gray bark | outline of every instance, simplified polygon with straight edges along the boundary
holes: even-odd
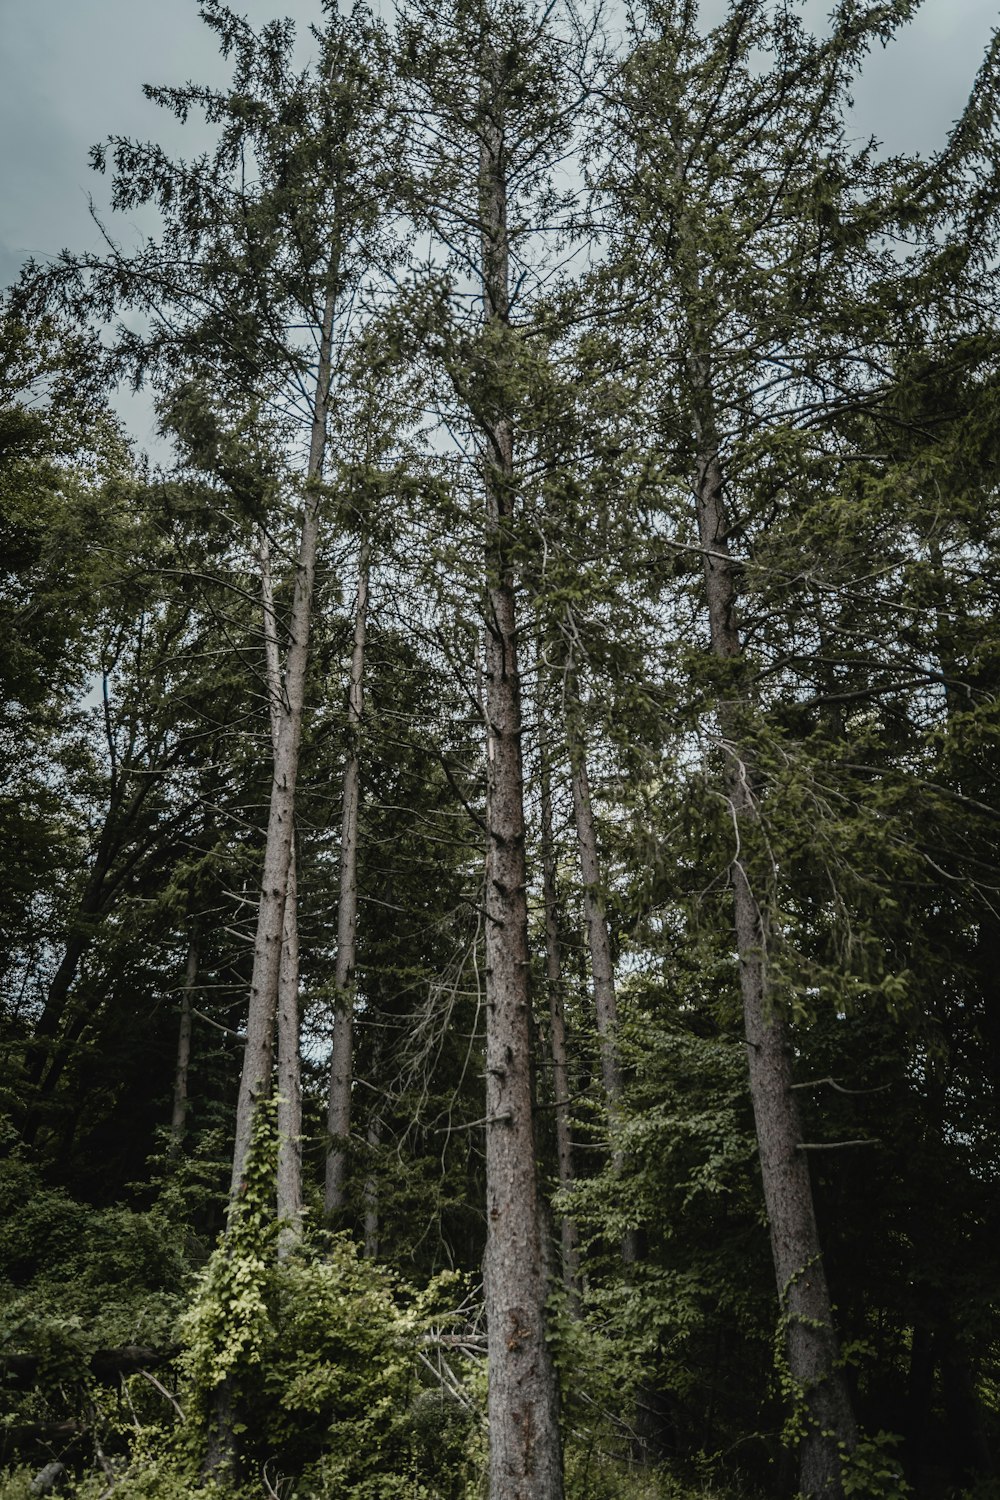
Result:
[[[793,1080],[793,1052],[789,1024],[767,975],[768,921],[754,894],[745,861],[738,851],[730,869],[751,1095],[789,1371],[804,1405],[807,1421],[799,1452],[801,1493],[809,1498],[841,1496],[841,1453],[855,1447],[857,1434],[851,1401],[842,1369],[823,1262]],[[694,483],[712,648],[719,659],[733,664],[734,688],[717,706],[727,759],[726,788],[736,825],[750,833],[759,819],[752,752],[742,726],[749,699],[739,677],[744,653],[737,621],[734,567],[729,551],[721,463],[712,419],[700,421],[701,454]]]
[[[487,748],[486,999],[486,1113],[487,1243],[484,1276],[488,1336],[489,1500],[562,1500],[563,1484],[556,1381],[546,1334],[545,1241],[536,1163],[531,1056],[530,964],[528,947],[521,696],[514,584],[507,537],[514,510],[513,427],[507,416],[481,419],[484,436],[487,595],[485,653],[485,695]],[[491,57],[482,57],[484,82],[478,183],[482,244],[482,277],[486,321],[509,323],[509,259],[504,137],[500,98],[490,85]]]
[[[542,694],[539,690],[540,813],[547,984],[558,1175],[561,1189],[567,1190],[575,1180],[569,1107],[570,1098],[568,1052],[565,1024],[559,901],[556,880],[556,861],[553,828],[550,749]],[[572,1310],[578,1313],[580,1298],[580,1265],[578,1232],[574,1220],[564,1213],[560,1220],[561,1259],[563,1280]]]
[[[360,794],[359,732],[363,710],[370,548],[366,539],[360,548],[354,622],[354,635],[347,709],[348,743],[343,776],[343,802],[338,909],[337,954],[335,968],[335,1013],[328,1097],[327,1128],[328,1136],[324,1205],[328,1216],[340,1214],[345,1204],[353,1077],[353,1034],[358,890],[357,876]]]
[[[287,878],[277,1005],[277,1114],[278,1148],[276,1192],[278,1217],[285,1222],[278,1251],[284,1255],[301,1236],[302,1216],[301,1148],[302,1120],[299,988],[299,947],[297,913],[297,854],[293,830]],[[268,536],[262,527],[260,535],[260,556],[266,671],[273,753],[278,753],[282,688],[279,647]]]
[[[188,1107],[188,1085],[192,1032],[192,1002],[198,970],[199,955],[196,931],[192,931],[189,942],[182,993],[170,1134],[169,1154],[172,1158],[179,1153],[185,1132]]]
[[[35,1476],[30,1483],[29,1491],[32,1496],[44,1496],[52,1493],[61,1487],[67,1472],[66,1467],[61,1461],[55,1460],[45,1465]]]
[[[283,948],[285,905],[292,852],[295,793],[301,737],[318,533],[320,495],[316,484],[322,475],[326,444],[336,280],[333,274],[323,313],[303,515],[298,551],[283,687],[277,707],[279,723],[273,769],[268,823],[248,1011],[247,1034],[237,1104],[233,1167],[230,1194],[234,1200],[240,1192],[257,1101],[270,1095],[275,1023]]]
[[[293,837],[287,881],[277,1016],[277,1118],[278,1146],[276,1188],[277,1213],[284,1226],[278,1252],[284,1255],[302,1235],[302,1106],[299,983],[299,942],[297,916],[297,851]]]

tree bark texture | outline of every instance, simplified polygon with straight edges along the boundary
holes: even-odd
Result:
[[[544,1233],[536,1163],[531,1054],[530,966],[528,945],[521,697],[515,600],[509,533],[514,507],[513,428],[504,413],[478,414],[483,434],[486,508],[486,573],[485,694],[487,749],[486,988],[486,1118],[487,1244],[484,1274],[488,1334],[489,1500],[562,1500],[563,1485],[555,1374],[545,1335]],[[482,60],[484,85],[480,137],[479,184],[484,304],[486,323],[509,323],[509,261],[504,137],[499,93],[492,85],[493,62],[488,50]]]
[[[181,1003],[170,1134],[169,1155],[174,1156],[179,1154],[185,1133],[188,1108],[188,1087],[192,1032],[192,1001],[198,973],[199,954],[196,931],[192,931],[189,941]]]
[[[255,1104],[270,1093],[274,1043],[275,1018],[282,958],[288,875],[292,852],[295,793],[299,758],[317,546],[320,496],[315,485],[322,475],[326,444],[336,280],[334,273],[327,295],[322,322],[303,515],[298,551],[283,685],[278,705],[278,725],[248,1011],[247,1034],[237,1104],[231,1198],[238,1196],[250,1141]]]
[[[335,976],[335,1014],[328,1096],[327,1129],[328,1136],[324,1204],[327,1215],[338,1215],[345,1206],[353,1079],[353,1033],[358,893],[357,876],[360,800],[360,726],[363,712],[370,546],[365,540],[359,552],[358,583],[354,616],[354,632],[347,711],[348,741],[343,776],[343,803]]]
[[[560,926],[560,911],[557,886],[551,783],[551,755],[541,685],[540,665],[538,704],[540,771],[541,849],[545,922],[546,969],[558,1175],[560,1187],[565,1191],[572,1185],[574,1178],[569,1102],[570,1098],[568,1052],[565,1021]],[[560,1220],[561,1257],[563,1281],[572,1309],[578,1312],[580,1297],[580,1263],[578,1234],[575,1221],[564,1213]]]
[[[277,1215],[285,1224],[278,1250],[283,1254],[302,1236],[302,1105],[299,982],[299,942],[297,912],[297,849],[293,836],[287,881],[277,1012],[277,1114],[278,1148],[276,1185]]]
[[[799,1452],[801,1494],[811,1498],[841,1496],[842,1456],[856,1444],[856,1424],[842,1368],[823,1262],[793,1079],[793,1050],[788,1022],[766,976],[767,918],[758,903],[739,849],[730,869],[751,1095],[789,1372],[807,1422]],[[747,699],[738,677],[744,654],[737,621],[734,568],[730,553],[717,439],[711,421],[700,424],[702,449],[695,478],[695,498],[704,569],[712,651],[719,660],[733,663],[734,687],[717,707],[727,760],[726,787],[736,825],[750,832],[760,819],[754,786],[753,755],[740,726]]]
[[[301,1151],[302,1117],[299,990],[299,948],[297,910],[297,850],[293,831],[287,878],[277,1008],[277,1077],[278,1097],[277,1114],[278,1148],[276,1190],[278,1218],[286,1222],[278,1250],[284,1255],[301,1235],[302,1207]],[[268,536],[262,528],[260,538],[260,556],[266,668],[273,755],[277,756],[282,688],[279,647]]]

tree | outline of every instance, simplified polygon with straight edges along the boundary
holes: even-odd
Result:
[[[323,1500],[383,1491],[465,1500],[488,1480],[495,1500],[667,1493],[870,1495],[965,1493],[992,1475],[998,1416],[997,802],[998,188],[998,39],[955,131],[932,160],[888,160],[848,137],[846,93],[869,44],[890,37],[910,5],[840,3],[823,38],[810,37],[791,4],[735,0],[705,36],[693,0],[649,0],[611,68],[593,18],[511,4],[409,8],[393,35],[327,11],[310,68],[294,72],[289,24],[259,32],[214,0],[203,11],[235,65],[231,87],[156,92],[175,111],[206,110],[220,144],[193,164],[116,141],[116,201],[160,207],[164,231],[137,253],[73,258],[22,283],[4,339],[0,520],[17,566],[2,607],[13,641],[0,669],[9,794],[0,816],[18,850],[0,877],[7,1096],[17,1125],[0,1134],[3,1454],[36,1464],[0,1487],[38,1489],[51,1442],[72,1444],[67,1490],[303,1489]],[[102,412],[101,377],[149,380],[177,460],[168,473],[144,474]],[[552,1302],[546,1185],[559,1183],[564,1293]],[[92,341],[37,313],[131,320]],[[173,1327],[201,1267],[178,1364]],[[320,1222],[327,1160],[337,1223]]]
[[[662,355],[649,369],[649,409],[668,472],[679,475],[689,465],[697,531],[691,546],[703,562],[705,616],[715,666],[709,690],[718,728],[714,760],[733,822],[735,851],[729,866],[750,1078],[791,1382],[808,1415],[801,1443],[801,1488],[807,1495],[840,1493],[840,1465],[855,1445],[854,1418],[837,1351],[793,1074],[794,1045],[780,933],[778,855],[768,808],[781,805],[774,760],[788,753],[769,740],[764,667],[748,650],[740,610],[780,551],[761,528],[779,516],[794,472],[800,487],[818,481],[806,458],[821,423],[869,399],[880,380],[874,348],[884,349],[896,326],[884,313],[899,282],[888,240],[918,219],[913,200],[921,174],[909,164],[877,165],[871,145],[852,153],[845,144],[843,101],[849,80],[872,41],[888,38],[914,8],[909,4],[837,8],[826,40],[810,39],[792,13],[737,0],[713,34],[700,37],[693,5],[648,6],[617,94],[623,146],[605,179],[620,209],[618,251],[609,286],[629,278],[645,327],[655,326]],[[750,585],[734,555],[734,542],[752,537]]]
[[[324,1206],[328,1215],[337,1215],[344,1208],[348,1137],[350,1131],[353,1060],[353,1022],[358,886],[357,864],[358,860],[360,782],[358,735],[363,709],[370,556],[370,543],[364,539],[359,554],[347,712],[349,740],[343,770],[342,819],[338,897],[337,956],[334,980],[336,1004],[328,1104],[328,1137]]]
[[[590,39],[575,31],[571,15],[560,32],[550,17],[515,3],[473,11],[460,4],[443,15],[415,7],[403,15],[399,49],[404,109],[412,119],[410,212],[446,251],[444,297],[456,301],[457,279],[472,278],[477,307],[473,320],[455,324],[445,303],[428,333],[454,389],[456,419],[475,456],[482,499],[484,629],[483,708],[486,724],[486,1154],[488,1238],[484,1273],[489,1345],[490,1485],[493,1498],[562,1495],[562,1472],[554,1377],[545,1329],[546,1276],[533,1115],[531,1018],[517,561],[522,464],[516,448],[530,398],[532,357],[517,319],[527,314],[524,286],[540,277],[528,258],[533,231],[566,211],[553,185],[553,170],[569,142]]]
[[[341,21],[330,9],[315,67],[298,77],[291,71],[292,24],[274,22],[256,36],[245,20],[217,0],[206,0],[201,13],[235,63],[233,85],[221,93],[193,85],[146,91],[182,119],[196,107],[221,126],[217,149],[192,163],[171,163],[158,147],[115,140],[114,206],[120,210],[154,202],[165,221],[162,235],[136,257],[78,258],[53,279],[83,307],[111,316],[124,303],[140,309],[153,321],[149,335],[122,333],[115,351],[116,367],[187,382],[192,397],[212,391],[209,408],[231,395],[268,404],[287,428],[304,406],[308,411],[301,522],[277,724],[276,746],[250,997],[246,1051],[238,1101],[232,1191],[238,1191],[256,1100],[269,1092],[304,698],[331,394],[339,356],[334,327],[369,268],[379,203],[366,156],[356,146],[372,130],[378,92],[364,54],[371,34],[360,20]],[[246,499],[259,511],[269,486],[257,476]],[[258,169],[252,185],[243,168],[251,155]],[[188,268],[182,281],[174,273],[179,260]],[[95,151],[95,163],[103,169],[106,151]]]

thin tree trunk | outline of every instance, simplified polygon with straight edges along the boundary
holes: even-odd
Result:
[[[61,1075],[65,1060],[60,1047],[73,1038],[66,1016],[71,1013],[70,996],[82,961],[96,936],[106,912],[138,857],[138,853],[118,864],[123,847],[141,811],[155,778],[145,776],[127,806],[123,806],[121,783],[114,776],[108,807],[88,877],[75,914],[61,960],[49,986],[42,1012],[32,1034],[26,1066],[28,1106],[23,1139],[33,1141],[39,1123],[35,1109],[36,1101],[50,1093]]]
[[[287,882],[277,1017],[277,1117],[278,1145],[276,1187],[277,1215],[285,1225],[279,1243],[279,1254],[284,1255],[302,1236],[302,1106],[299,987],[299,938],[297,916],[297,849],[293,838]]]
[[[624,1166],[624,1157],[619,1142],[623,1088],[618,1035],[617,1002],[612,955],[587,763],[585,740],[576,719],[579,708],[575,687],[575,675],[571,665],[567,677],[567,737],[571,766],[572,793],[583,890],[583,905],[589,955],[613,1172],[620,1176]],[[626,1266],[634,1264],[638,1257],[638,1236],[634,1230],[625,1230],[621,1242],[622,1261]]]
[[[82,962],[99,931],[100,925],[138,867],[154,858],[158,842],[180,819],[172,819],[153,833],[145,844],[136,835],[136,827],[148,798],[175,757],[171,753],[157,767],[144,770],[128,802],[124,802],[118,777],[114,777],[109,806],[91,871],[81,897],[60,965],[53,977],[39,1021],[30,1040],[26,1068],[27,1086],[22,1137],[25,1143],[33,1143],[44,1120],[45,1102],[56,1088],[72,1056],[73,1049],[95,1017],[93,1005],[77,1000],[72,993]]]
[[[87,898],[91,889],[89,885],[76,920],[76,929],[69,934],[62,958],[49,986],[43,1011],[30,1039],[26,1067],[26,1084],[20,1135],[25,1145],[33,1146],[46,1120],[45,1102],[53,1092],[71,1053],[72,1046],[86,1025],[86,1014],[75,1014],[70,995],[82,961],[97,933],[100,916],[98,908],[90,906]]]
[[[602,1079],[610,1130],[613,1136],[618,1124],[623,1090],[618,1043],[617,1004],[613,966],[585,747],[582,735],[574,720],[577,704],[571,699],[567,706],[567,735],[570,755],[573,804],[583,891],[583,907],[591,969],[594,1005],[599,1041]]]
[[[317,548],[320,496],[317,482],[321,479],[325,455],[337,275],[335,257],[324,307],[302,521],[296,567],[284,680],[272,709],[278,720],[276,736],[273,729],[273,772],[242,1071],[238,1090],[230,1203],[233,1209],[239,1204],[257,1104],[271,1094],[275,1025],[286,932],[285,921],[290,866],[293,860],[295,792],[300,749]],[[233,1392],[229,1378],[215,1392],[209,1440],[202,1464],[203,1478],[235,1479],[238,1467]],[[269,629],[274,629],[273,605]]]
[[[982,1404],[969,1354],[962,1347],[952,1327],[942,1331],[939,1341],[942,1401],[953,1482],[958,1487],[973,1486],[978,1481],[987,1483],[996,1478],[996,1464],[986,1429]]]
[[[299,760],[317,545],[320,496],[317,484],[322,475],[325,452],[337,275],[334,263],[323,313],[303,515],[297,559],[284,683],[278,706],[279,718],[249,1003],[246,1043],[237,1104],[231,1199],[239,1197],[257,1101],[270,1093],[278,989],[284,942],[284,917],[292,849],[295,791]]]
[[[799,1452],[801,1493],[810,1498],[842,1495],[841,1457],[856,1445],[856,1427],[849,1393],[842,1370],[822,1256],[792,1074],[792,1045],[787,1018],[767,979],[768,919],[757,902],[743,858],[738,851],[730,869],[751,1093],[789,1372],[805,1409],[806,1425]],[[712,422],[701,422],[701,453],[695,478],[695,495],[713,653],[737,672],[732,695],[717,704],[727,759],[726,787],[737,829],[742,825],[751,843],[758,818],[753,757],[742,726],[748,698],[738,678],[744,654],[737,623],[734,567],[729,552],[721,466]],[[699,372],[708,405],[707,367]]]
[[[37,1087],[41,1085],[54,1048],[55,1041],[65,1017],[68,998],[82,959],[95,936],[99,919],[99,908],[90,900],[92,880],[84,896],[76,921],[78,929],[70,933],[62,957],[49,986],[43,1010],[31,1040],[34,1055],[30,1058],[26,1072],[29,1086]]]
[[[542,691],[541,664],[539,664],[538,719],[539,729],[541,846],[545,924],[546,971],[553,1081],[553,1094],[558,1171],[560,1188],[567,1191],[575,1179],[569,1111],[570,1087],[564,1005],[559,901],[556,880],[556,862],[553,826],[550,747]],[[578,1314],[580,1303],[580,1267],[578,1234],[575,1222],[567,1213],[560,1217],[560,1233],[563,1282],[573,1311]]]
[[[67,940],[63,956],[50,984],[44,1005],[32,1038],[33,1056],[29,1055],[26,1072],[29,1088],[39,1088],[58,1048],[57,1039],[64,1024],[69,996],[82,960],[97,933],[112,891],[120,882],[110,877],[128,831],[141,808],[148,789],[145,779],[126,810],[122,805],[123,786],[116,760],[112,757],[112,772],[108,806],[94,858]],[[109,712],[105,695],[105,713]]]
[[[287,877],[277,1009],[277,1082],[278,1090],[277,1113],[278,1147],[276,1190],[278,1219],[285,1221],[278,1252],[284,1256],[301,1236],[302,1207],[301,1152],[302,1118],[299,994],[299,946],[297,912],[297,849],[293,830]],[[268,536],[262,527],[260,534],[261,587],[263,608],[266,669],[273,753],[277,756],[282,688],[279,647]]]
[[[544,1234],[536,1162],[531,1059],[530,965],[528,944],[521,701],[515,601],[509,534],[515,499],[512,423],[504,416],[484,421],[487,591],[485,686],[487,726],[486,1029],[486,1110],[487,1246],[484,1273],[488,1339],[489,1486],[491,1500],[562,1500],[563,1486],[556,1380],[546,1336]],[[509,323],[509,260],[505,158],[500,97],[491,86],[492,59],[487,51],[483,61],[484,98],[480,134],[479,187],[485,316],[492,325]]]
[[[198,971],[199,956],[197,930],[192,928],[188,948],[181,1005],[170,1134],[169,1155],[174,1158],[179,1154],[185,1133],[188,1108],[188,1086],[192,1031],[192,1002]]]
[[[373,1114],[369,1121],[367,1132],[367,1143],[370,1154],[369,1169],[365,1181],[363,1194],[364,1212],[364,1254],[367,1259],[376,1260],[379,1250],[379,1206],[378,1181],[375,1169],[376,1154],[381,1141],[381,1122],[377,1114]]]
[[[359,552],[358,581],[354,619],[354,635],[347,711],[348,741],[343,777],[343,805],[338,908],[337,953],[335,969],[335,1015],[329,1085],[327,1123],[328,1140],[324,1206],[328,1217],[341,1213],[345,1204],[353,1077],[353,1033],[358,891],[357,874],[360,798],[360,725],[363,712],[370,546],[366,539]]]

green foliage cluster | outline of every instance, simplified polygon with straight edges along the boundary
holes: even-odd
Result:
[[[122,1209],[94,1210],[40,1184],[25,1164],[9,1160],[2,1179],[4,1220],[0,1249],[4,1309],[0,1348],[33,1364],[26,1392],[9,1391],[3,1421],[8,1435],[74,1412],[86,1445],[97,1445],[108,1470],[71,1488],[83,1500],[101,1492],[109,1472],[134,1495],[160,1500],[189,1494],[258,1495],[262,1470],[287,1494],[315,1500],[352,1496],[362,1500],[460,1500],[476,1492],[483,1453],[481,1414],[473,1382],[454,1391],[432,1379],[419,1355],[452,1321],[454,1276],[440,1278],[418,1293],[383,1267],[360,1259],[356,1246],[345,1235],[326,1235],[280,1259],[272,1210],[274,1137],[271,1111],[261,1109],[243,1198],[233,1211],[230,1229],[197,1277],[184,1255],[185,1230],[159,1206],[144,1214]],[[155,1385],[130,1372],[109,1388],[90,1365],[93,1355],[134,1345],[172,1354],[169,1366],[154,1362]],[[239,1452],[226,1455],[225,1474],[204,1471],[221,1395],[225,1400]],[[24,1487],[23,1476],[6,1478],[0,1494],[13,1497]],[[82,1456],[69,1442],[69,1464]]]
[[[80,1446],[107,1445],[111,1452],[132,1440],[135,1422],[156,1430],[164,1416],[162,1396],[133,1374],[118,1388],[114,1370],[110,1382],[100,1360],[121,1361],[128,1372],[130,1355],[158,1367],[176,1348],[176,1323],[190,1296],[192,1270],[184,1228],[159,1206],[145,1212],[121,1207],[98,1209],[72,1198],[65,1190],[48,1186],[18,1148],[0,1166],[0,1443],[17,1451],[31,1433],[36,1433],[42,1449],[80,1456]]]
[[[255,1134],[241,1198],[232,1208],[229,1229],[200,1276],[193,1300],[180,1321],[179,1394],[186,1418],[171,1440],[179,1472],[203,1473],[221,1409],[237,1447],[212,1461],[227,1472],[227,1482],[255,1492],[251,1475],[265,1471],[291,1495],[327,1500],[343,1495],[363,1500],[410,1496],[424,1500],[462,1500],[473,1485],[482,1459],[478,1412],[464,1396],[422,1379],[421,1349],[449,1319],[451,1278],[438,1279],[418,1294],[380,1265],[364,1261],[348,1236],[325,1234],[282,1255],[272,1209],[275,1139],[272,1107],[260,1107],[255,1117]]]
[[[173,163],[158,146],[115,140],[93,163],[114,166],[114,206],[160,211],[165,231],[134,255],[81,255],[26,280],[0,327],[0,740],[7,776],[0,806],[0,994],[4,1128],[0,1166],[0,1461],[61,1452],[73,1496],[237,1500],[484,1500],[486,1378],[478,1288],[486,1232],[482,1091],[484,822],[482,458],[513,435],[500,561],[518,593],[522,684],[541,1168],[556,1175],[539,770],[547,773],[575,1177],[550,1199],[579,1235],[584,1276],[552,1309],[570,1500],[699,1500],[792,1494],[805,1395],[784,1366],[740,1015],[741,962],[732,931],[732,878],[745,873],[760,920],[767,1009],[790,1024],[789,1049],[845,1367],[865,1438],[843,1463],[845,1497],[991,1497],[1000,1419],[1000,1086],[998,508],[1000,356],[996,334],[1000,37],[949,145],[929,161],[887,160],[846,130],[848,90],[866,49],[905,21],[914,0],[837,5],[830,40],[810,35],[792,2],[732,0],[707,34],[688,0],[646,0],[610,68],[597,20],[506,0],[481,8],[411,0],[395,33],[324,0],[315,66],[298,73],[290,21],[255,31],[221,0],[200,7],[234,67],[231,87],[149,90],[179,120],[201,108],[220,135],[205,157]],[[274,1218],[274,1110],[260,1107],[244,1185],[218,1245],[271,770],[257,547],[270,547],[283,648],[303,495],[320,499],[322,530],[296,810],[305,1096],[306,1234],[294,1245]],[[362,790],[350,1202],[335,1231],[319,1222],[344,759],[359,747]],[[108,412],[104,376],[151,381],[177,464],[169,475],[144,475]],[[608,1107],[583,928],[596,893],[614,950],[623,1099]],[[340,359],[323,482],[301,480],[302,435],[315,409],[311,337],[330,303]],[[371,546],[371,602],[362,727],[344,727],[351,588],[360,538]],[[582,890],[571,780],[588,757],[603,877]],[[705,585],[715,562],[732,575],[735,647],[710,651]],[[719,464],[725,522],[706,558],[691,476],[707,457]],[[502,140],[507,242],[483,222],[486,138]],[[485,318],[475,283],[485,261],[512,304]],[[35,1470],[17,1462],[0,1481],[0,1500],[26,1497]],[[182,997],[192,1026],[184,1095],[175,1078]],[[79,331],[96,317],[118,328],[103,344]]]

